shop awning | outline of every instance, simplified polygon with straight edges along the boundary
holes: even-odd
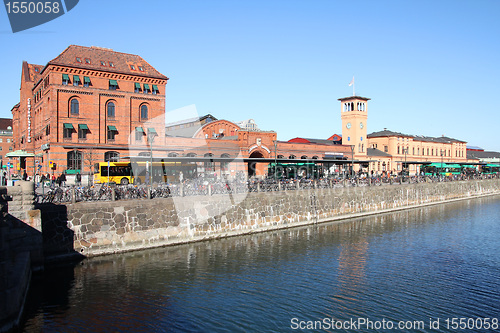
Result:
[[[73,78],[74,82],[81,82],[79,76],[77,75],[73,75]]]
[[[156,86],[158,85],[152,85],[153,92],[154,91],[159,91],[158,87]]]
[[[144,90],[150,90],[150,89],[148,84],[144,84]]]
[[[117,80],[110,79],[109,81],[109,85],[112,86],[118,86]]]
[[[64,129],[74,129],[73,125],[70,123],[64,123],[63,126]]]
[[[33,153],[29,153],[23,150],[15,150],[17,151],[10,152],[5,155],[7,157],[34,157],[34,155]]]
[[[87,125],[88,124],[80,124],[78,125],[79,129],[86,130],[88,130],[89,129]]]
[[[91,82],[89,77],[85,76],[84,77],[84,83],[90,83]]]
[[[135,83],[135,89],[141,89],[141,87],[140,83]]]
[[[156,130],[153,128],[148,128],[148,132],[151,133],[157,134]]]
[[[69,75],[67,74],[62,74],[62,80],[65,81],[69,81]]]
[[[113,125],[108,125],[108,130],[113,131],[117,131],[117,128]]]
[[[144,133],[144,131],[142,127],[137,127],[134,129],[138,132],[140,132]]]

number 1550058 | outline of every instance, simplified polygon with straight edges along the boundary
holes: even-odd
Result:
[[[41,2],[43,1],[38,2],[32,1],[34,2],[6,2],[5,4],[8,14],[39,14],[44,13],[48,14],[52,13],[56,14],[60,12],[61,8],[60,7],[60,3],[57,1],[49,1]]]

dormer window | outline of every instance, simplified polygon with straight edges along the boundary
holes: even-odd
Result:
[[[35,72],[39,73],[39,71],[40,71],[38,67],[36,67],[34,68]]]
[[[138,66],[139,71],[144,71],[144,68],[142,66]]]
[[[106,66],[106,62],[104,61],[100,61],[101,66]]]
[[[91,64],[91,60],[88,58],[83,59],[85,60],[85,64]]]
[[[111,67],[115,67],[113,62],[109,62],[109,66]]]
[[[82,61],[80,57],[76,57],[76,62],[81,63],[82,63]]]
[[[136,70],[135,66],[134,65],[130,65],[131,70]]]

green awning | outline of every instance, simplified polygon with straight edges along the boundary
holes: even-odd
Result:
[[[135,83],[135,89],[141,89],[140,83]]]
[[[144,131],[142,127],[137,127],[134,129],[138,132],[140,132],[144,133]]]
[[[159,91],[158,87],[156,86],[158,85],[152,85],[153,92],[154,91]]]
[[[148,132],[150,133],[154,133],[157,134],[156,130],[153,128],[148,128]]]
[[[435,163],[425,164],[423,165],[426,166],[441,168],[441,167],[446,168],[461,168],[461,165],[457,164],[438,163],[434,162]]]
[[[63,125],[65,129],[74,129],[73,125],[69,123],[64,123]]]
[[[117,131],[116,127],[113,125],[108,125],[108,130],[113,131]]]
[[[65,81],[69,81],[69,75],[67,74],[62,74],[62,78],[64,82],[65,79]]]
[[[488,164],[484,166],[488,167],[500,167],[500,165],[498,164]]]
[[[118,84],[116,80],[110,79],[109,81],[109,85],[112,86],[118,86]]]
[[[77,75],[73,75],[73,78],[74,82],[81,82],[79,76]]]
[[[144,84],[144,90],[150,90],[150,89],[148,84]]]
[[[86,130],[88,130],[89,129],[87,125],[85,124],[80,124],[78,125],[79,129]]]
[[[84,83],[90,83],[91,82],[89,77],[85,76],[84,77]]]

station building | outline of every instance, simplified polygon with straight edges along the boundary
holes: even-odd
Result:
[[[334,172],[346,171],[346,161],[352,161],[355,171],[398,172],[407,167],[411,173],[417,173],[422,162],[458,163],[467,161],[466,142],[448,137],[427,137],[404,134],[387,130],[368,133],[368,98],[360,96],[340,97],[341,134],[334,134],[326,139],[296,138],[286,141],[277,141],[277,132],[260,129],[253,119],[235,122],[208,115],[169,123],[165,121],[166,86],[168,79],[138,55],[123,53],[104,48],[71,45],[44,66],[22,62],[20,102],[12,108],[13,150],[9,156],[19,171],[26,170],[29,175],[40,173],[91,174],[95,162],[114,161],[137,156],[174,157],[236,158],[255,159],[259,162],[247,162],[243,169],[247,169],[249,176],[266,176],[271,159],[282,162],[304,160],[320,161]],[[224,163],[205,162],[200,164],[199,172],[235,174],[243,168],[230,168]]]

